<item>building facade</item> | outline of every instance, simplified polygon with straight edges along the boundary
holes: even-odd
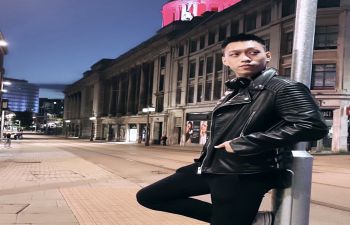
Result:
[[[144,142],[148,116],[142,113],[142,109],[149,106],[155,107],[155,112],[149,115],[151,142],[157,144],[163,134],[167,134],[169,144],[203,144],[209,134],[212,108],[225,91],[224,81],[234,78],[234,74],[221,63],[221,43],[226,37],[243,32],[255,34],[263,38],[272,54],[271,66],[277,68],[282,76],[291,77],[291,68],[296,2],[292,0],[243,0],[218,12],[205,12],[189,21],[176,20],[161,29],[151,38],[115,59],[104,59],[93,65],[89,71],[85,72],[83,78],[66,88],[65,93],[65,119],[69,120],[73,129],[71,135],[81,137],[90,137],[112,141]],[[311,90],[325,117],[330,129],[330,134],[310,147],[335,151],[347,151],[348,123],[347,108],[350,104],[350,2],[346,0],[319,0],[316,24]]]
[[[25,80],[14,79],[12,78],[6,78],[5,76],[4,81],[8,81],[12,84],[8,86],[6,86],[6,91],[3,95],[3,99],[8,99],[9,103],[8,101],[9,110],[15,112],[22,112],[27,111],[35,113],[38,113],[39,105],[39,89],[36,85],[29,83]]]

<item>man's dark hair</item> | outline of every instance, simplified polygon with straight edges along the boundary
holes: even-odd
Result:
[[[264,46],[264,50],[265,48],[265,41],[261,38],[255,35],[251,34],[240,33],[240,34],[226,38],[223,42],[221,48],[222,46],[222,50],[224,50],[228,44],[232,43],[232,42],[249,41],[255,41],[259,43]]]

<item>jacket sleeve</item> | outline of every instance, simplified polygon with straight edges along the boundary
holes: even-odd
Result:
[[[328,129],[320,112],[308,88],[304,84],[291,82],[286,85],[276,92],[275,105],[276,110],[281,119],[279,123],[264,132],[256,132],[233,139],[230,144],[235,153],[244,156],[254,155],[262,152],[271,150],[278,147],[282,147],[295,144],[296,142],[317,140],[323,137],[328,133]]]

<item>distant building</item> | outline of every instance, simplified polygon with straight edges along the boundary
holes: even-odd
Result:
[[[38,116],[44,116],[48,113],[58,118],[63,118],[64,108],[64,100],[62,99],[55,99],[43,98],[39,98],[39,109]]]
[[[190,143],[195,144],[202,144],[201,139],[202,128],[209,132],[211,124],[211,112],[217,101],[226,90],[224,82],[235,77],[235,74],[222,64],[221,44],[226,37],[243,32],[256,34],[264,39],[268,49],[273,54],[269,65],[278,69],[280,74],[287,78],[291,76],[296,0],[242,0],[223,10],[215,12],[206,12],[187,21],[177,20],[177,14],[173,14],[175,19],[160,30],[152,37],[113,60],[102,60],[93,65],[82,78],[65,89],[65,119],[70,121],[72,135],[84,138],[92,136],[96,139],[137,142],[144,141],[147,122],[150,122],[150,135],[152,143],[159,143],[162,134],[166,133],[170,144]],[[336,151],[347,151],[348,123],[347,109],[350,105],[350,16],[349,12],[350,0],[319,0],[317,13],[312,71],[311,90],[323,114],[330,129],[329,135],[322,140],[311,144],[320,149]],[[165,9],[172,4],[178,4],[188,2],[215,2],[213,1],[170,1],[164,5],[163,13],[169,13]],[[156,110],[148,116],[141,109],[152,105]],[[186,141],[188,130],[187,126],[192,127],[193,133]],[[167,19],[162,24],[167,24]]]
[[[12,85],[6,86],[6,91],[7,92],[3,93],[2,99],[8,99],[9,103],[9,110],[10,110],[14,112],[20,112],[29,111],[34,113],[38,113],[39,109],[39,87],[34,84],[28,83],[28,81],[4,77],[4,81],[8,81],[12,83],[10,84]]]

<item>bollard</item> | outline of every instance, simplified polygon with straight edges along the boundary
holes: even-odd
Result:
[[[293,164],[291,169],[292,179],[290,188],[281,189],[277,189],[273,190],[272,197],[272,207],[275,217],[274,221],[274,225],[309,225],[310,200],[311,192],[312,170],[313,158],[310,154],[305,151],[293,151]]]

